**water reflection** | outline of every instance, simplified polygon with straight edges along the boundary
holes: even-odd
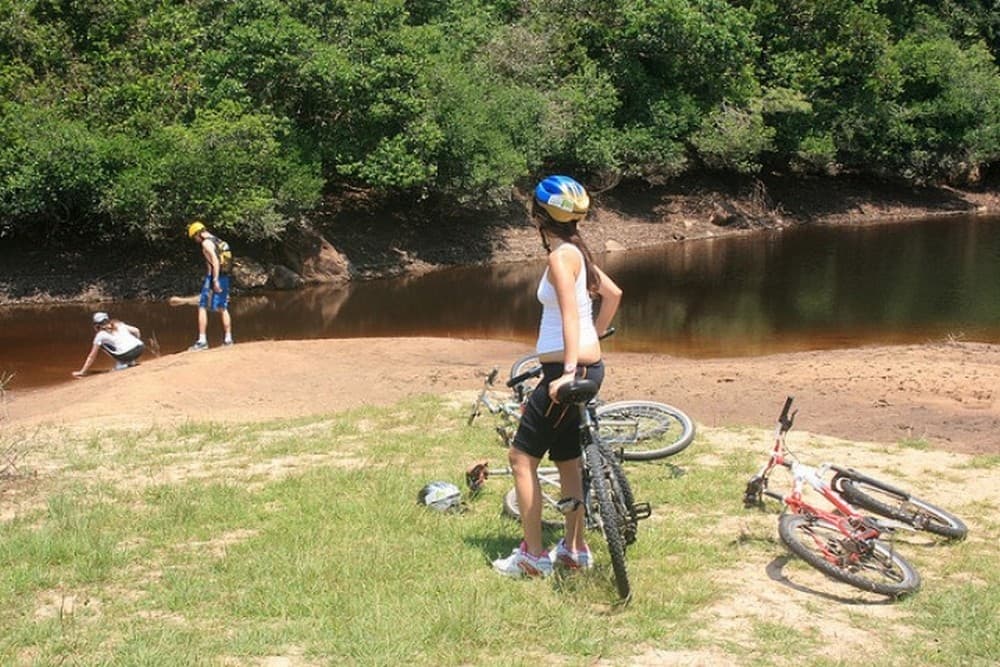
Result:
[[[781,351],[935,340],[952,335],[979,341],[1000,342],[1000,219],[996,218],[959,218],[847,228],[821,226],[727,238],[701,240],[606,256],[601,262],[622,286],[626,295],[617,322],[620,332],[608,345],[617,350],[665,352],[685,356],[757,355]],[[236,341],[374,336],[414,336],[489,337],[517,340],[531,346],[539,309],[533,293],[545,259],[534,262],[450,269],[419,276],[363,283],[347,288],[316,288],[287,293],[266,293],[238,297],[232,301]],[[89,314],[97,305],[75,305],[0,309],[0,371],[16,371],[18,387],[65,381],[86,355],[90,338]],[[161,303],[125,302],[99,306],[136,325],[167,354],[185,349],[195,336],[195,307]],[[210,320],[210,343],[221,337],[215,317]]]

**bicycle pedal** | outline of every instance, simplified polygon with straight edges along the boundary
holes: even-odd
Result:
[[[564,515],[574,511],[582,507],[584,503],[580,500],[572,497],[567,497],[559,500],[556,504],[557,509]]]
[[[636,519],[639,520],[645,519],[650,517],[652,513],[652,509],[649,502],[643,502],[633,504],[633,509]]]

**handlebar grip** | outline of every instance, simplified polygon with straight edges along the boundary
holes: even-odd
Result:
[[[793,396],[788,396],[784,404],[783,409],[778,421],[780,426],[781,432],[784,433],[791,429],[797,410],[789,414],[793,401]]]
[[[793,396],[788,396],[785,402],[781,413],[779,417],[779,422],[783,423],[787,421],[789,411],[793,402]]]
[[[543,369],[541,365],[540,365],[535,368],[520,374],[509,380],[506,382],[507,387],[512,388],[531,378],[537,377],[542,374]]]

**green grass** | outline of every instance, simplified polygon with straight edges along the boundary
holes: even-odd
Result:
[[[953,545],[917,540],[903,547],[925,577],[923,592],[888,608],[835,583],[836,595],[782,585],[767,574],[786,554],[776,535],[775,512],[745,511],[740,504],[744,482],[755,468],[757,447],[732,447],[719,433],[701,434],[691,448],[671,460],[627,466],[637,496],[655,507],[628,556],[635,596],[629,607],[617,607],[609,567],[598,537],[590,536],[599,563],[592,573],[518,582],[494,575],[488,562],[516,546],[520,528],[498,512],[510,479],[496,478],[458,514],[438,514],[416,504],[416,492],[432,478],[461,483],[464,466],[483,458],[505,463],[488,417],[466,428],[461,408],[427,396],[387,409],[364,409],[337,415],[249,425],[187,422],[173,429],[42,434],[33,460],[59,464],[0,486],[0,510],[16,502],[15,516],[0,525],[0,663],[97,665],[262,664],[272,655],[294,664],[568,664],[591,664],[598,660],[627,664],[646,654],[664,662],[782,664],[794,659],[837,665],[863,658],[867,664],[995,664],[1000,590],[994,551],[1000,529],[995,506],[969,505],[986,511],[968,541]],[[794,580],[809,573],[806,566],[790,561],[783,575]],[[742,430],[720,434],[744,443],[750,437]],[[869,648],[873,630],[880,641],[874,655]],[[922,455],[901,446],[899,456]]]

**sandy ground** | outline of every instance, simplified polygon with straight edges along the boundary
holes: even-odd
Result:
[[[793,353],[751,358],[697,360],[650,354],[608,353],[608,374],[602,396],[609,400],[640,398],[667,402],[687,411],[698,424],[708,427],[741,426],[771,428],[786,395],[794,395],[801,412],[795,427],[850,440],[887,443],[923,441],[933,448],[964,453],[1000,455],[1000,345],[949,343]],[[188,352],[151,359],[128,371],[101,373],[56,387],[5,395],[6,428],[46,423],[87,426],[139,426],[176,423],[186,420],[229,421],[266,420],[327,413],[362,405],[386,405],[412,394],[468,392],[471,398],[493,365],[505,372],[511,362],[525,352],[524,345],[502,341],[421,338],[399,339],[366,339],[258,342],[194,353]]]

